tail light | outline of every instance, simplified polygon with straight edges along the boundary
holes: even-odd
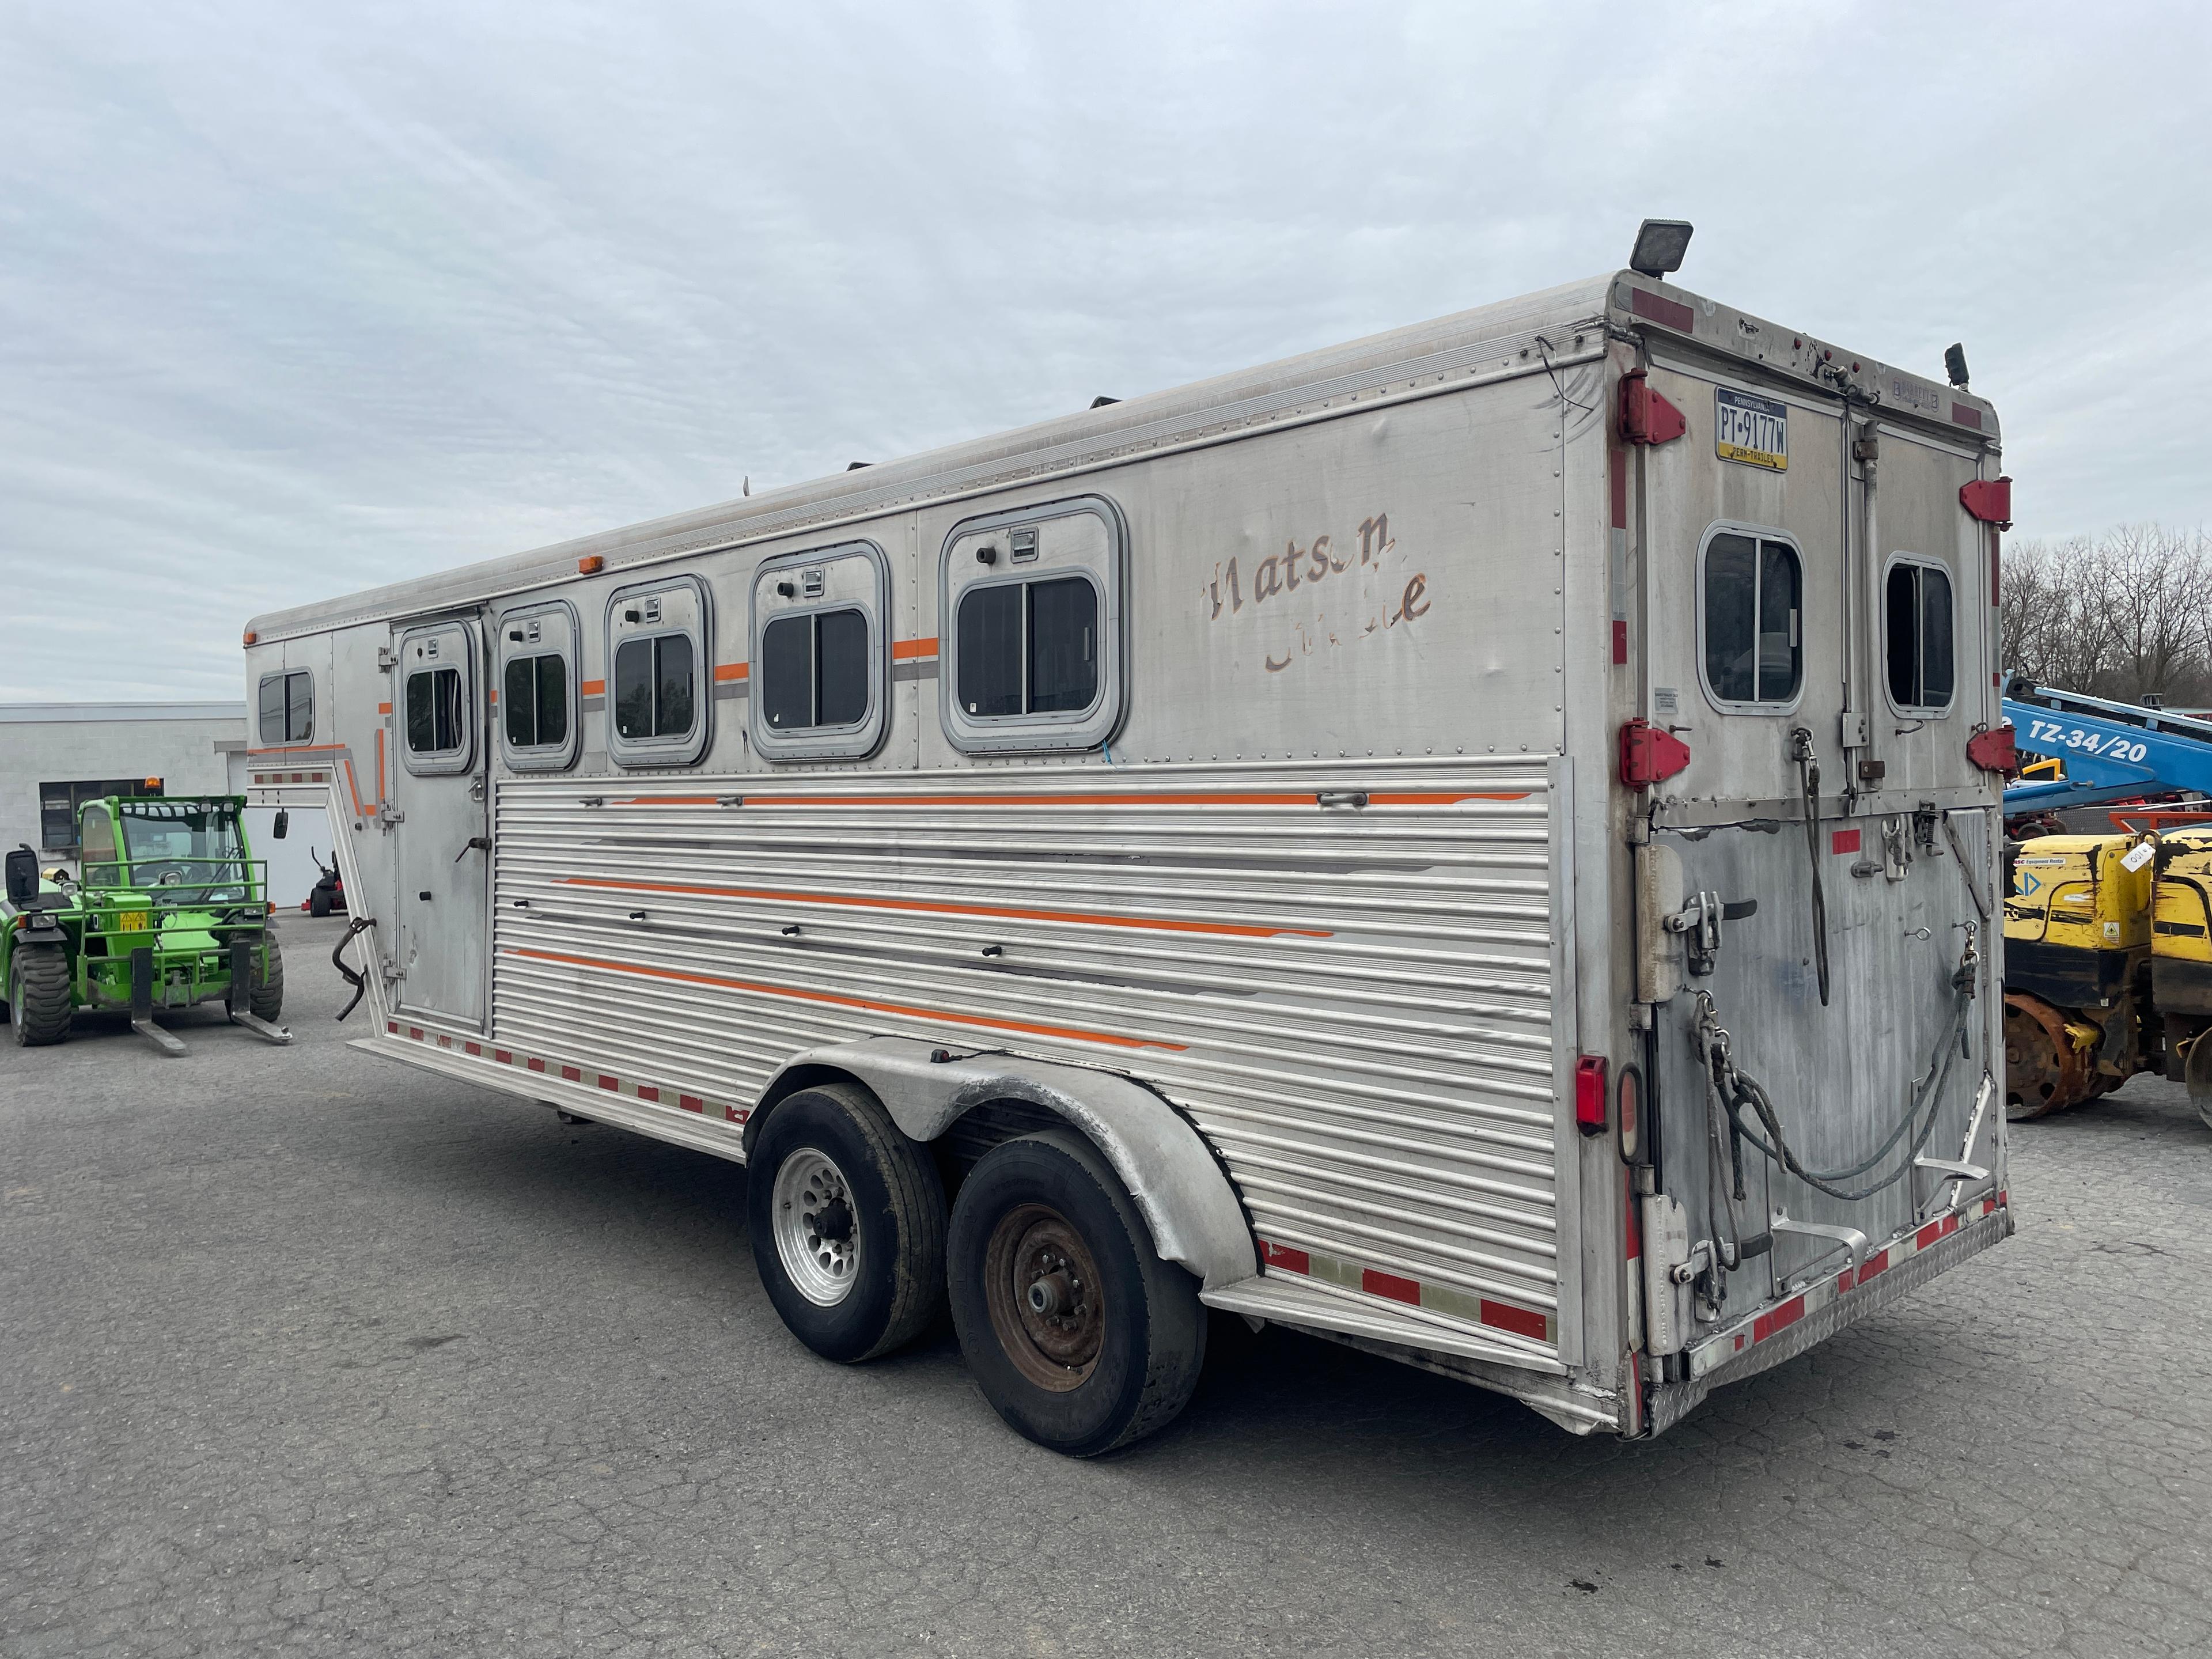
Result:
[[[1578,1058],[1576,1076],[1576,1116],[1578,1130],[1588,1137],[1603,1133],[1607,1122],[1607,1063],[1604,1056],[1583,1055]]]

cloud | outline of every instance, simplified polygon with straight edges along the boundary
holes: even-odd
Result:
[[[2166,332],[2207,297],[2207,231],[2175,194],[2209,160],[2194,76],[2212,42],[2197,9],[1878,7],[1041,6],[367,5],[313,15],[278,4],[116,5],[0,13],[0,564],[10,618],[0,698],[239,696],[238,631],[250,614],[606,527],[974,434],[1462,308],[1615,266],[1643,213],[1696,220],[1686,283],[1765,315],[1931,371],[1955,337],[2004,416],[2023,532],[2059,534],[2130,519],[2205,520],[2212,477],[2197,454],[2195,385]]]

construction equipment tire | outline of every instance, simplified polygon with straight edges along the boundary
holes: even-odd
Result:
[[[2092,1097],[2092,1074],[2086,1057],[2073,1047],[2063,1016],[2040,1000],[2021,993],[2011,993],[2005,997],[2006,1115],[2011,1121],[2041,1117],[2079,1103]]]
[[[2212,1029],[2208,1029],[2192,1042],[2185,1064],[2185,1079],[2191,1101],[2209,1127],[2212,1126]]]
[[[947,1251],[951,1309],[964,1358],[984,1396],[1010,1427],[1042,1446],[1074,1457],[1097,1456],[1158,1431],[1180,1413],[1197,1384],[1206,1356],[1208,1322],[1194,1275],[1160,1257],[1133,1200],[1097,1148],[1073,1129],[1054,1129],[1005,1142],[985,1156],[963,1182],[953,1208]]]
[[[249,997],[249,1012],[257,1018],[274,1023],[281,1014],[284,993],[283,970],[280,944],[271,934],[266,940],[267,967],[261,982],[252,988]]]
[[[60,1042],[69,1036],[72,1018],[71,977],[65,948],[53,945],[19,945],[14,952],[9,977],[8,999],[11,1033],[17,1046],[44,1046]]]

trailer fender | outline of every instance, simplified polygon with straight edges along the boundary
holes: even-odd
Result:
[[[1139,1206],[1161,1256],[1188,1268],[1209,1291],[1255,1276],[1258,1266],[1249,1224],[1228,1178],[1196,1130],[1156,1092],[1122,1073],[993,1052],[957,1054],[909,1039],[880,1037],[812,1048],[791,1058],[769,1083],[744,1127],[747,1154],[777,1102],[806,1087],[842,1075],[870,1088],[902,1132],[921,1143],[933,1141],[970,1109],[994,1101],[1020,1100],[1053,1110],[1080,1129],[1106,1157]]]

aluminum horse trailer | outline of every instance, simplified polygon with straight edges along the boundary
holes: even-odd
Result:
[[[255,800],[327,811],[357,929],[376,1054],[745,1164],[752,1248],[773,1303],[799,1339],[835,1360],[871,1358],[950,1310],[979,1385],[1015,1428],[1064,1452],[1103,1452],[1168,1421],[1197,1376],[1211,1310],[1295,1328],[1512,1395],[1568,1430],[1644,1436],[2000,1239],[2008,1231],[2000,1067],[1995,534],[2003,517],[1995,411],[1983,400],[1628,270],[1239,374],[687,514],[256,619],[245,636]]]

